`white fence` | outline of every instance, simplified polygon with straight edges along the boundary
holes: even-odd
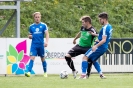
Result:
[[[0,41],[1,41],[0,46],[0,74],[23,74],[28,71],[27,70],[28,63],[30,59],[29,56],[30,46],[31,40],[26,38],[1,38]],[[67,70],[70,74],[71,72],[71,71],[67,65],[65,60],[64,58],[65,54],[75,45],[72,44],[73,38],[50,38],[48,47],[46,48],[46,52],[50,52],[48,53],[50,54],[46,53],[46,58],[48,66],[48,74],[59,74],[61,70]],[[115,49],[114,51],[112,51],[116,53],[111,53],[107,52],[105,57],[105,55],[104,55],[98,60],[101,65],[102,71],[105,72],[133,72],[133,57],[131,53],[129,51],[128,53],[116,54],[119,52],[115,52],[115,51],[119,51],[121,50],[115,50],[118,49],[120,48],[119,44],[115,44],[117,45],[116,49],[115,48],[114,45],[110,48],[109,46],[110,51],[109,49],[110,52],[111,48]],[[32,73],[39,74],[43,74],[43,70],[41,61],[39,57],[38,56],[35,60],[33,69]],[[75,64],[75,68],[81,73],[81,63],[83,54],[79,56],[73,58]],[[130,45],[123,47],[131,47],[130,51],[132,52],[133,47],[131,46],[133,45],[131,42]],[[95,68],[93,66],[92,71],[92,72],[96,72]],[[125,48],[124,48],[125,50],[127,49]],[[111,43],[110,45],[112,45]]]

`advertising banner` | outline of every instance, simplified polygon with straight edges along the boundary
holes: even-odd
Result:
[[[29,57],[30,52],[31,40],[27,38],[1,38],[0,41],[1,41],[0,46],[0,74],[23,74],[28,71],[28,64],[30,60],[30,55]],[[106,53],[102,56],[100,58],[98,61],[100,64],[103,72],[133,72],[133,55],[132,57],[133,51],[133,39],[112,39],[109,44],[109,48]],[[63,70],[67,70],[69,74],[70,72],[71,74],[71,69],[68,67],[66,62],[64,58],[65,56],[71,48],[75,46],[73,43],[73,38],[50,38],[49,41],[48,47],[45,48],[45,56],[47,63],[47,70],[48,74],[58,74]],[[41,61],[40,57],[36,57],[33,68],[31,72],[33,74],[43,74],[43,70]],[[78,55],[80,56],[74,57],[72,58],[74,62],[75,67],[81,74],[81,64],[83,55]],[[92,68],[92,72],[97,72],[93,66]],[[78,39],[77,42],[78,44]]]

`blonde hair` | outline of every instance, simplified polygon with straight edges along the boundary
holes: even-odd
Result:
[[[34,14],[33,12],[33,16],[34,18],[36,14],[39,14],[41,17],[41,13],[39,12],[35,12]]]

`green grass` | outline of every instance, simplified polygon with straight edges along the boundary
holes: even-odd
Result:
[[[89,79],[79,79],[81,80],[75,79],[74,80],[71,74],[68,78],[69,79],[60,79],[58,75],[49,75],[49,77],[45,78],[42,76],[34,76],[30,77],[18,76],[11,76],[3,77],[5,76],[0,76],[0,88],[133,88],[133,74],[129,73],[131,74],[105,74],[107,78],[108,79],[100,79],[99,75],[94,74],[93,73]]]

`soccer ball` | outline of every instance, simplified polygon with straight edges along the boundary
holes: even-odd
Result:
[[[61,79],[67,79],[68,77],[68,72],[66,70],[62,70],[64,71],[61,71],[60,76]]]

